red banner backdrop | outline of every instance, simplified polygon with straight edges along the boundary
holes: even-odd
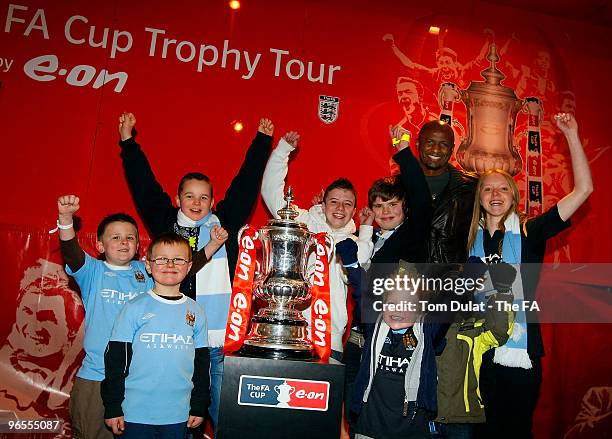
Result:
[[[289,129],[302,134],[301,145],[288,176],[303,207],[323,186],[342,175],[355,181],[361,206],[371,181],[389,173],[388,125],[400,124],[411,131],[413,142],[422,122],[441,116],[436,92],[444,81],[465,89],[488,64],[486,55],[489,44],[495,42],[501,58],[497,65],[519,97],[537,96],[545,109],[540,129],[541,163],[527,163],[527,114],[520,113],[514,133],[525,165],[542,174],[538,195],[546,209],[573,187],[567,146],[550,119],[555,111],[575,112],[594,176],[595,193],[573,220],[573,227],[549,245],[548,260],[559,262],[609,262],[612,245],[609,194],[612,156],[607,128],[607,93],[612,65],[608,26],[557,17],[558,2],[550,4],[550,16],[529,10],[540,2],[513,9],[495,1],[420,2],[318,1],[243,1],[240,10],[232,11],[225,1],[164,1],[98,2],[15,0],[0,2],[0,131],[3,163],[0,175],[4,204],[0,211],[0,240],[4,263],[0,271],[5,286],[0,311],[0,368],[0,412],[4,416],[67,417],[67,395],[80,358],[82,307],[62,269],[55,239],[46,233],[56,220],[55,200],[59,194],[74,193],[81,197],[82,232],[89,241],[100,217],[119,210],[136,215],[121,169],[116,119],[124,109],[136,113],[138,137],[161,182],[172,195],[180,175],[195,169],[212,176],[218,201],[240,164],[260,117],[269,117],[275,122],[277,138]],[[608,345],[611,333],[609,325],[553,325],[544,327],[546,349],[544,382],[536,422],[537,437],[592,437],[609,430],[611,408]],[[466,111],[462,104],[455,103],[452,116],[465,128]],[[263,224],[268,214],[259,203],[251,224]],[[525,198],[526,169],[517,176]],[[241,132],[232,129],[238,120],[245,126]]]

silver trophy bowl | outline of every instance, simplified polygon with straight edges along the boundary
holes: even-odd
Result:
[[[310,289],[311,285],[306,274],[308,258],[316,243],[313,233],[309,231],[306,225],[295,220],[299,213],[291,203],[293,199],[292,190],[290,186],[285,197],[287,205],[278,211],[279,219],[272,219],[257,232],[262,245],[262,259],[260,272],[256,274],[254,282],[254,295],[266,303],[252,319],[251,328],[240,351],[241,355],[279,359],[310,360],[313,356],[313,348],[307,333],[307,323],[300,310],[308,304],[311,298]],[[334,244],[328,236],[327,242],[331,249]],[[242,230],[239,234],[239,241],[242,235]]]

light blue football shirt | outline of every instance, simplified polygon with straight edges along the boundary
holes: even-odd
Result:
[[[122,404],[125,421],[153,425],[166,425],[188,421],[194,369],[195,349],[208,346],[207,329],[205,314],[201,306],[191,299],[184,295],[179,300],[167,300],[150,291],[129,301],[122,310],[115,323],[110,341],[128,342],[132,343],[133,353],[128,375],[125,382],[125,398]]]
[[[109,340],[115,319],[126,302],[154,287],[154,283],[151,277],[147,274],[144,262],[138,261],[132,261],[128,267],[118,267],[96,259],[85,253],[85,263],[80,269],[73,273],[68,266],[64,267],[68,275],[72,275],[81,289],[81,296],[85,309],[85,325],[84,348],[86,354],[81,367],[76,375],[81,378],[101,382],[104,378],[104,353]]]

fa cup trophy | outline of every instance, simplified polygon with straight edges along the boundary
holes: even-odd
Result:
[[[325,247],[320,244],[323,237],[318,237],[308,230],[306,225],[295,220],[299,213],[292,204],[293,196],[290,186],[285,197],[286,206],[278,211],[279,219],[270,219],[266,225],[258,230],[256,234],[261,244],[262,254],[261,270],[254,275],[253,292],[255,296],[267,303],[252,319],[251,328],[239,352],[241,355],[278,359],[290,359],[307,360],[313,358],[313,344],[307,334],[307,323],[300,311],[311,299],[311,283],[306,275],[309,257],[314,251],[317,257],[314,266],[315,274],[322,256],[326,267],[333,247],[333,240],[328,234],[324,238]],[[239,231],[239,243],[247,226]]]
[[[517,97],[513,89],[500,84],[506,76],[495,66],[499,59],[494,43],[491,44],[487,58],[491,65],[480,73],[485,81],[472,81],[469,87],[464,90],[451,83],[443,83],[437,96],[444,116],[450,109],[451,115],[453,103],[462,101],[467,109],[467,138],[463,137],[456,154],[457,159],[460,165],[467,170],[480,173],[495,168],[503,169],[512,175],[518,174],[522,167],[522,160],[517,147],[514,143],[514,131],[517,115],[526,102]]]

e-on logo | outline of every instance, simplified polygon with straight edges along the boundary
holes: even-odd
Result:
[[[328,409],[329,387],[329,382],[275,377],[267,377],[243,375],[240,378],[238,405],[259,406],[278,408],[325,411]]]

